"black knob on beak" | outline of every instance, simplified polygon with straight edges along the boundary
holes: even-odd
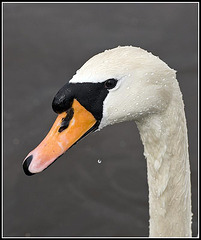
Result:
[[[52,105],[53,111],[57,113],[61,113],[68,110],[70,108],[71,108],[74,98],[74,95],[72,89],[72,84],[67,83],[61,88],[55,96],[53,100]]]

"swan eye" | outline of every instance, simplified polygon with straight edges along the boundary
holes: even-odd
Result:
[[[106,89],[111,89],[115,87],[117,83],[117,80],[115,79],[109,79],[105,81],[104,85]]]

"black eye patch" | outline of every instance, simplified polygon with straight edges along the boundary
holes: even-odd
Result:
[[[57,113],[61,113],[66,111],[71,108],[73,100],[74,99],[75,99],[84,107],[90,112],[92,113],[96,120],[100,121],[102,118],[103,107],[103,103],[106,97],[109,92],[109,90],[115,87],[117,83],[117,79],[109,79],[103,82],[93,83],[68,83],[63,86],[58,92],[54,98],[52,105],[53,110]],[[66,128],[67,124],[68,120],[64,121],[60,129],[60,131],[62,131]],[[71,116],[70,114],[67,115]]]

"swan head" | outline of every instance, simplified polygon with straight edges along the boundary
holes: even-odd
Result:
[[[87,61],[76,73],[69,82],[64,85],[58,92],[54,98],[52,104],[53,110],[59,114],[52,128],[46,137],[37,148],[28,154],[23,163],[24,170],[27,175],[31,175],[44,170],[73,145],[82,138],[92,131],[99,130],[106,126],[119,122],[132,120],[139,121],[154,114],[162,113],[169,105],[176,77],[175,71],[170,68],[162,60],[148,52],[140,48],[129,46],[119,47],[99,53]]]

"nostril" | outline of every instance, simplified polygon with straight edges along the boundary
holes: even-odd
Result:
[[[73,118],[74,112],[74,110],[75,109],[71,108],[67,110],[67,114],[65,118],[63,120],[61,124],[61,126],[58,131],[61,132],[67,128],[68,128],[69,125],[72,118]]]
[[[29,157],[24,160],[23,165],[23,169],[25,173],[25,174],[29,176],[34,175],[34,173],[31,173],[28,169],[31,162],[33,158],[33,155],[30,155]]]

